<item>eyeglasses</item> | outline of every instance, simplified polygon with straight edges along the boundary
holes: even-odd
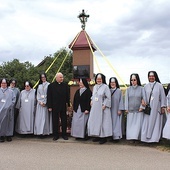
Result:
[[[136,79],[131,79],[131,81],[136,81]]]

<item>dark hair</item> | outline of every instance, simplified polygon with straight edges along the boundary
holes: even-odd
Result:
[[[39,84],[42,84],[43,83],[41,79],[42,77],[42,75],[44,75],[46,79],[47,82],[47,77],[46,73],[41,73],[39,76]]]
[[[170,89],[170,83],[169,83],[166,90],[166,95],[167,95]]]
[[[46,79],[47,82],[47,77],[46,73],[43,72],[39,74],[39,79],[38,83],[35,88],[35,95],[37,95],[37,90],[39,85],[43,83],[41,77],[42,79],[42,75],[44,75]]]
[[[86,78],[79,78],[79,81],[82,80],[82,82],[87,89],[89,89],[89,85]]]
[[[104,84],[106,84],[106,79],[105,75],[101,74],[103,73],[98,73],[97,75],[96,73],[95,80],[96,85],[97,84],[96,80],[98,75],[101,75],[103,85]]]
[[[155,80],[155,81],[160,83],[161,84],[160,80],[157,73],[156,72],[156,71],[149,71],[148,74],[148,81],[149,79],[149,74],[152,72],[154,74]],[[167,95],[167,91],[163,85],[162,84],[165,94],[166,95]]]
[[[12,78],[11,80],[10,78],[9,85],[14,81],[15,81],[15,87],[17,83],[17,80],[14,78]]]
[[[30,87],[33,88],[33,86],[31,82],[30,81],[26,81],[24,82],[24,86],[25,88],[25,83],[28,82]]]
[[[141,83],[139,75],[136,73],[134,73],[130,75],[130,86],[132,86],[132,83],[131,81],[133,74],[136,78],[138,87],[139,86],[141,86]]]
[[[118,81],[116,77],[111,77],[109,80],[109,87],[111,90],[111,85],[110,84],[112,79],[115,79],[116,87],[119,88],[120,88]]]
[[[148,81],[149,79],[149,74],[152,72],[154,75],[156,83],[157,82],[161,83],[159,79],[158,74],[157,75],[156,71],[150,71],[148,73]]]
[[[7,79],[6,78],[2,78],[1,80],[0,78],[0,86],[2,82],[2,80],[4,80],[5,79],[8,87],[9,83]]]

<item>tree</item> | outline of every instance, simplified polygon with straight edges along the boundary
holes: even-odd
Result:
[[[36,70],[33,65],[29,62],[28,61],[24,63],[20,63],[18,59],[14,59],[13,61],[4,62],[0,68],[0,77],[3,78],[7,78],[9,81],[11,78],[15,78],[17,81],[18,87],[21,89],[23,89],[23,82],[27,80],[31,80],[32,83],[34,84],[34,83],[37,78],[35,74]]]
[[[39,78],[39,74],[46,71],[46,70],[57,56],[58,56],[57,60],[56,61],[50,69],[47,74],[48,80],[51,83],[56,73],[60,67],[63,61],[67,54],[67,58],[59,71],[63,73],[65,79],[64,79],[66,83],[70,81],[71,80],[73,76],[72,69],[72,54],[71,52],[64,49],[62,49],[55,53],[53,57],[49,56],[47,56],[45,60],[42,62],[40,63],[43,63],[36,66],[35,66],[31,63],[27,61],[23,63],[19,63],[21,62],[17,59],[15,59],[12,61],[4,62],[0,67],[0,78],[6,78],[9,80],[12,78],[14,78],[18,81],[17,86],[21,89],[25,88],[24,87],[24,81],[28,80],[29,81],[34,85],[35,85]],[[60,54],[59,56],[57,55]]]
[[[45,59],[46,60],[43,64],[38,67],[38,71],[39,73],[44,72],[45,72],[45,71],[50,65],[54,60],[55,59],[57,60],[55,62],[47,73],[48,81],[51,82],[54,78],[57,72],[57,71],[62,72],[64,76],[64,80],[65,82],[69,82],[72,79],[73,75],[72,57],[72,53],[71,52],[64,49],[59,50],[58,52],[54,53],[54,57],[47,56]],[[67,57],[65,61],[62,66],[62,68],[61,66],[62,63],[65,57]],[[59,71],[60,66],[61,68],[60,70]],[[56,57],[57,57],[59,58],[56,59]]]

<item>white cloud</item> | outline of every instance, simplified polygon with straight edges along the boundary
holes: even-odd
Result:
[[[86,30],[89,35],[102,51],[125,82],[129,83],[129,75],[134,72],[139,73],[142,83],[147,83],[147,72],[150,70],[157,70],[160,80],[164,83],[169,82],[170,76],[168,64],[169,63],[170,45],[170,23],[169,19],[170,15],[169,11],[170,5],[168,0],[118,0],[92,0],[62,0],[64,1],[54,0],[0,0],[0,63],[17,58],[23,61],[30,61],[34,64],[38,64],[47,55],[52,54],[61,48],[69,45],[74,38],[81,29],[80,21],[77,17],[83,8],[90,17],[87,23]],[[106,77],[112,76],[112,71],[107,64],[104,64],[102,57],[97,54],[98,59],[104,74],[109,75]],[[95,67],[95,71],[97,71],[96,66]]]

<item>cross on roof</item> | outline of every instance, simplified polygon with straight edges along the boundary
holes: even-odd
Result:
[[[84,31],[85,29],[85,23],[87,22],[87,18],[89,18],[89,15],[85,14],[85,13],[83,8],[82,13],[79,14],[78,17],[79,18],[82,25],[81,27]]]

